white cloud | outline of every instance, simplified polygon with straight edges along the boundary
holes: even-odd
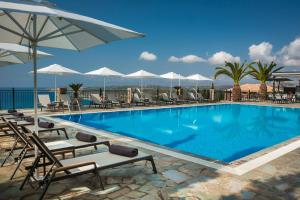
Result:
[[[199,62],[206,62],[206,60],[198,56],[194,55],[188,55],[181,57],[181,58],[173,56],[169,57],[168,61],[171,62],[177,62],[190,63],[188,64]]]
[[[268,63],[274,61],[275,61],[276,57],[272,55],[272,51],[273,45],[268,42],[263,42],[257,45],[254,44],[249,47],[249,56],[251,60],[256,61],[266,62]]]
[[[223,51],[219,51],[221,52],[218,52],[211,56],[208,60],[211,64],[216,65],[220,65],[225,63],[225,61],[230,62],[240,62],[240,57],[235,57],[229,53]]]
[[[157,56],[153,53],[147,52],[149,51],[145,51],[141,53],[139,59],[142,60],[149,61],[153,61],[157,60]]]
[[[300,38],[296,38],[296,39],[286,46],[285,46],[277,53],[278,61],[281,64],[287,66],[300,66]]]

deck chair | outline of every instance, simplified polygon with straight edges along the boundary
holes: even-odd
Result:
[[[15,174],[20,167],[21,164],[24,159],[29,158],[34,156],[33,152],[34,148],[33,149],[34,146],[30,140],[28,136],[28,134],[29,134],[33,133],[25,127],[24,126],[20,127],[23,129],[19,130],[12,122],[8,122],[8,125],[13,132],[14,132],[16,136],[15,138],[15,142],[12,146],[11,149],[1,164],[1,167],[3,167],[8,158],[8,157],[12,156],[15,150],[19,149],[21,148],[17,148],[17,144],[19,143],[23,144],[22,150],[19,153],[15,159],[15,162],[17,162],[17,165],[15,169],[10,178],[10,180],[12,180]],[[80,141],[76,139],[63,140],[45,143],[45,144],[51,151],[58,152],[62,152],[63,157],[64,159],[64,153],[72,153],[73,157],[75,157],[75,151],[76,149],[80,149],[88,147],[94,147],[96,150],[98,145],[104,145],[109,146],[110,144],[108,140],[104,140],[97,137],[97,141],[93,142],[86,142]]]
[[[183,100],[178,97],[177,93],[173,92],[172,94],[172,98],[175,102],[177,104],[183,104],[188,102],[185,100]]]
[[[161,93],[160,96],[160,101],[167,104],[174,104],[174,100],[168,97],[167,93]]]
[[[57,107],[57,104],[52,102],[51,102],[50,98],[48,94],[44,94],[42,95],[38,95],[38,97],[39,103],[41,107],[41,112],[43,109],[44,107],[47,111],[48,110],[54,111]]]
[[[198,101],[194,94],[192,93],[194,92],[189,92],[187,93],[188,97],[188,100],[193,103],[199,102]]]
[[[68,94],[61,94],[61,100],[63,103],[64,108],[66,105],[68,109],[69,111],[69,112],[76,107],[77,107],[80,112],[81,110],[80,104],[78,100],[79,99],[74,99],[73,102]]]
[[[141,97],[137,94],[139,93],[133,93],[133,103],[137,106],[142,105],[140,106],[144,106],[148,103],[146,102],[140,98]]]
[[[145,98],[145,102],[146,100],[149,104],[153,105],[157,105],[159,103],[157,101],[153,100],[152,96],[148,93],[144,93]]]
[[[33,179],[39,182],[39,186],[44,189],[39,199],[43,199],[49,187],[53,182],[58,181],[69,178],[90,173],[93,173],[98,179],[102,188],[104,188],[101,178],[98,172],[102,170],[121,166],[126,164],[133,163],[140,161],[150,161],[152,165],[153,172],[157,173],[156,167],[152,156],[141,152],[136,156],[131,158],[117,155],[109,152],[104,152],[62,160],[58,160],[55,156],[43,142],[33,133],[29,135],[30,138],[37,147],[40,153],[39,153],[34,161],[20,187],[21,191],[25,184]],[[45,174],[41,180],[34,179],[34,173],[38,166],[42,157],[46,157],[48,161],[47,165],[51,166],[50,167],[46,174]]]
[[[121,108],[124,107],[129,107],[130,105],[130,104],[124,101],[120,100],[119,99],[115,97],[116,96],[110,93],[106,94],[107,96],[107,100],[111,102],[112,104],[112,106],[120,106]]]
[[[49,133],[56,132],[59,136],[62,132],[65,135],[66,139],[69,139],[69,137],[65,127],[57,126],[56,126],[52,128],[45,128],[39,127],[38,129],[39,133],[46,133],[49,132],[47,133],[51,132]],[[26,128],[30,130],[32,132],[34,132],[34,125],[26,125]]]
[[[104,108],[109,108],[109,107],[111,108],[112,107],[112,103],[108,101],[101,99],[99,94],[91,94],[90,97],[90,99],[92,103],[92,105]]]
[[[197,100],[201,102],[209,102],[209,99],[202,97],[204,96],[200,93],[197,93]]]

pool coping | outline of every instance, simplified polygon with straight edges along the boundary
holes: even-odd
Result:
[[[229,163],[227,163],[217,160],[184,152],[160,145],[154,144],[149,142],[126,136],[116,133],[98,129],[70,121],[57,118],[53,118],[56,116],[67,115],[77,115],[82,113],[64,113],[60,114],[56,114],[44,115],[40,117],[47,120],[52,121],[84,131],[90,132],[109,139],[127,143],[134,146],[144,148],[153,151],[157,152],[191,162],[206,166],[215,169],[219,171],[236,175],[242,175],[252,170],[286,154],[300,147],[300,136],[289,139],[280,143],[251,154]],[[248,105],[265,106],[271,106],[273,105],[267,105],[239,103],[229,103],[228,102],[224,103],[195,104],[189,105],[168,106],[152,107],[124,108],[120,109],[97,111],[85,112],[81,114],[89,114],[103,112],[109,112],[132,111],[157,109],[172,108],[184,107],[205,106],[211,105],[234,104]],[[273,106],[274,107],[279,107],[290,108],[285,106]],[[300,109],[298,108],[291,108],[293,109]]]

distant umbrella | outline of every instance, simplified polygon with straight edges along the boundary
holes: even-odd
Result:
[[[110,69],[111,68],[105,67],[103,67],[97,70],[92,71],[85,73],[85,75],[96,76],[102,76],[103,78],[103,87],[104,89],[103,96],[105,99],[106,85],[106,77],[121,77],[125,75],[123,74],[118,72]]]
[[[139,70],[139,71],[126,75],[123,77],[130,78],[135,78],[140,79],[141,91],[143,94],[143,79],[150,78],[159,78],[159,76],[155,74],[148,72],[144,70]]]
[[[173,72],[168,72],[170,73],[167,73],[159,76],[162,78],[169,79],[171,80],[170,91],[170,98],[172,94],[173,80],[179,80],[179,81],[183,79],[185,79],[185,77],[180,75],[181,74],[177,74]]]
[[[51,65],[37,70],[37,73],[40,74],[47,74],[54,75],[55,79],[55,102],[57,99],[57,76],[68,75],[77,74],[81,74],[80,72],[64,67],[58,64],[53,64]]]
[[[196,98],[198,95],[198,82],[201,81],[213,81],[213,80],[200,74],[195,74],[193,75],[187,76],[186,79],[188,80],[192,80],[196,81]]]

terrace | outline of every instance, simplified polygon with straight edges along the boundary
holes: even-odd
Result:
[[[53,183],[47,193],[46,198],[53,199],[229,199],[298,199],[300,194],[299,189],[299,158],[300,153],[299,149],[294,150],[282,156],[254,169],[249,172],[242,175],[236,175],[218,170],[173,156],[167,154],[161,153],[155,149],[144,148],[140,146],[138,148],[144,152],[153,155],[158,170],[158,174],[153,174],[149,163],[139,162],[138,163],[101,171],[101,175],[105,185],[105,190],[99,189],[99,183],[95,177],[90,175],[85,175],[70,179]],[[1,198],[6,199],[13,199],[17,198],[28,199],[33,199],[39,196],[41,190],[35,190],[28,186],[20,192],[18,188],[26,173],[26,170],[22,169],[12,181],[9,181],[9,176],[14,168],[14,165],[9,165],[1,168],[0,178]],[[133,146],[137,145],[134,141],[124,137],[107,138],[105,133],[93,130],[93,133],[102,138],[109,139],[111,143]],[[72,139],[77,131],[87,131],[86,127],[74,126],[64,122],[60,122],[67,127],[67,132],[71,134]],[[99,148],[96,152],[91,148],[77,152],[79,156],[99,152],[106,151],[106,148]],[[117,111],[121,109],[106,109],[102,110],[92,108],[82,112],[98,112]],[[298,107],[300,104],[288,104],[280,106],[289,107]],[[52,140],[63,139],[62,136],[56,136],[46,140]],[[44,112],[41,114],[47,118],[54,113]],[[140,109],[149,109],[149,107],[128,108],[131,110]],[[273,105],[269,103],[254,103],[260,105]],[[31,114],[32,110],[23,110],[27,114]],[[1,143],[1,149],[8,144]],[[175,107],[179,107],[184,105],[175,105]],[[259,156],[266,152],[255,155]],[[58,112],[55,115],[64,113]],[[23,165],[30,163],[29,161]]]

